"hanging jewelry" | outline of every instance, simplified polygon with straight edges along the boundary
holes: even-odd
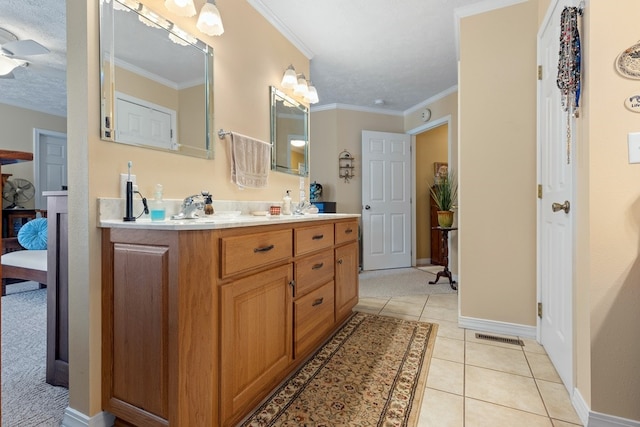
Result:
[[[577,16],[582,13],[582,10],[575,7],[565,7],[561,15],[560,46],[557,81],[557,85],[561,92],[561,100],[563,108],[567,113],[567,164],[570,164],[571,136],[571,118],[578,116],[577,110],[579,106],[580,93],[581,89],[581,48]]]

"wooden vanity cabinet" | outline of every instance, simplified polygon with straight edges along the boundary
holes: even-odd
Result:
[[[357,221],[350,218],[195,231],[177,231],[114,229],[103,229],[103,408],[117,416],[117,426],[232,426],[237,424],[316,349],[346,320],[357,301],[358,289]]]

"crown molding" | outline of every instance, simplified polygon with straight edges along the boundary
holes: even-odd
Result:
[[[335,103],[331,104],[326,104],[318,106],[311,107],[310,112],[316,112],[332,110],[346,110],[362,112],[380,114],[396,116],[404,116],[404,113],[401,111],[368,107],[357,106],[346,104]]]
[[[273,13],[264,0],[247,0],[249,4],[269,22],[273,26],[288,40],[310,60],[314,57],[314,53],[278,18]]]
[[[404,111],[402,115],[407,116],[432,104],[439,100],[457,92],[458,90],[458,86],[454,85],[418,104]]]

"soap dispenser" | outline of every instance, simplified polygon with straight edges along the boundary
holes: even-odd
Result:
[[[214,213],[212,198],[211,194],[209,192],[203,191],[202,194],[204,198],[204,202],[205,206],[204,209],[204,213],[207,215],[213,215]]]
[[[290,190],[287,190],[283,199],[282,214],[285,215],[291,215],[292,213],[291,207],[292,209],[291,203]]]
[[[165,212],[166,208],[163,199],[163,187],[161,184],[157,184],[154,199],[150,203],[150,216],[152,221],[163,221],[165,218]]]

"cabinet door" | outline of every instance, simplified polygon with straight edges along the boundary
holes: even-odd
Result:
[[[342,320],[351,313],[353,307],[357,304],[358,298],[358,245],[356,241],[347,245],[339,247],[335,249],[335,301],[336,321],[338,322]]]
[[[228,425],[230,418],[246,411],[259,402],[281,379],[281,375],[291,361],[292,353],[292,301],[291,297],[292,265],[286,264],[234,282],[221,287],[221,396],[222,402],[221,409],[222,425]]]

